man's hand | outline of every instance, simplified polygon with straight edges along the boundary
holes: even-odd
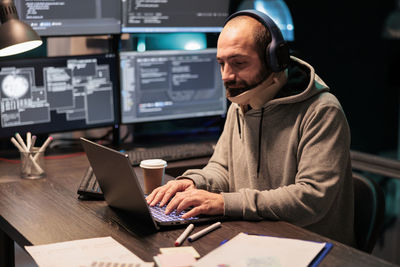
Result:
[[[216,215],[223,214],[224,208],[224,202],[223,198],[221,194],[211,193],[207,191],[203,190],[196,189],[192,189],[182,192],[177,192],[170,202],[166,208],[166,215],[176,209],[178,213],[190,207],[194,207],[181,217],[185,219],[201,214],[210,215]]]
[[[150,206],[154,206],[158,203],[160,202],[160,206],[164,206],[172,196],[173,196],[178,192],[196,188],[192,180],[188,179],[180,179],[178,180],[173,180],[168,182],[168,183],[153,190],[151,194],[146,197],[147,202]]]

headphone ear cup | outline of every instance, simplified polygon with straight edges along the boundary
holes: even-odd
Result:
[[[290,57],[288,45],[286,42],[276,43],[272,43],[272,42],[268,45],[267,50],[268,55],[267,59],[268,67],[274,72],[279,72],[287,68],[290,60]]]
[[[279,72],[287,68],[290,60],[289,46],[288,45],[285,41],[277,42],[276,43],[276,39],[272,39],[272,41],[266,46],[265,55],[265,62],[267,67],[273,72]]]

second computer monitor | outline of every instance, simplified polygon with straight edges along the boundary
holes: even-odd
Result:
[[[172,50],[137,52],[120,52],[121,98],[121,123],[133,123],[209,116],[222,115],[226,113],[226,102],[225,93],[218,64],[216,60],[216,49],[207,49],[194,51]]]
[[[65,131],[80,130],[99,127],[112,126],[118,124],[117,77],[115,69],[117,65],[114,54],[60,57],[13,59],[0,61],[0,113],[1,117],[0,130],[0,138],[9,138],[17,132],[23,134],[29,131],[33,134],[45,134]]]

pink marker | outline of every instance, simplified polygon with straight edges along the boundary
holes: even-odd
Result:
[[[194,229],[194,225],[192,224],[190,224],[185,230],[177,239],[174,244],[176,246],[180,246],[187,237],[192,230]]]

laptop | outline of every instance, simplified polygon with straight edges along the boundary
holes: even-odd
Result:
[[[111,207],[120,210],[134,219],[140,220],[141,224],[152,225],[157,230],[164,227],[182,225],[192,223],[196,223],[214,221],[222,218],[222,216],[202,216],[185,219],[180,217],[187,211],[177,214],[174,210],[170,215],[165,215],[164,208],[159,206],[151,207],[146,202],[144,193],[134,170],[128,157],[128,155],[98,144],[81,137],[80,140],[95,175],[102,191],[106,202]]]

